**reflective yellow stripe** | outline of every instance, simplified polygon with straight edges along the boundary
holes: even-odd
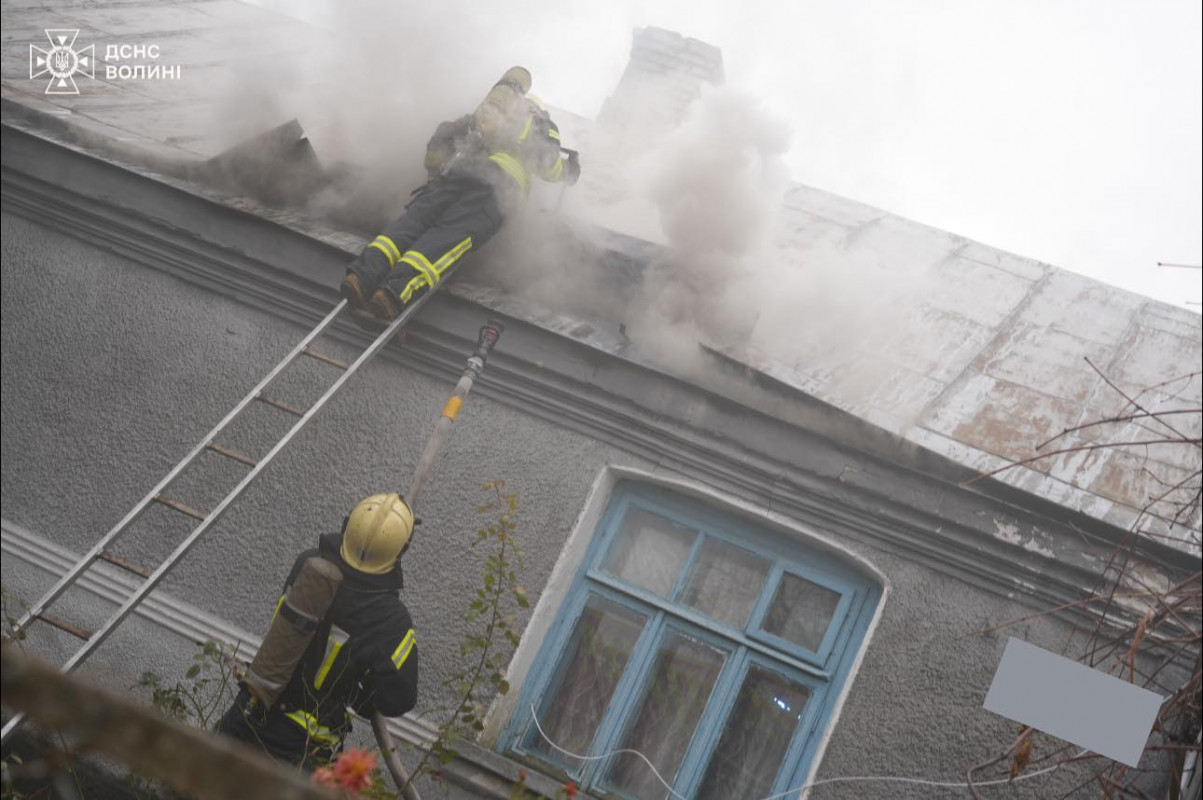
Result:
[[[398,247],[390,237],[381,234],[376,237],[375,241],[385,245],[391,252],[393,261],[400,259],[401,253]]]
[[[328,647],[327,655],[320,668],[315,678],[314,688],[320,690],[330,670],[342,647],[343,642],[332,642]]]
[[[369,246],[369,248],[375,248],[384,254],[391,267],[395,266],[396,262],[396,259],[385,245],[378,241],[373,241]]]
[[[409,250],[401,258],[400,263],[408,264],[419,273],[426,278],[427,282],[433,286],[438,280],[437,274],[428,260],[425,256],[417,251]]]
[[[489,159],[500,166],[504,171],[518,183],[520,189],[524,192],[528,191],[529,181],[526,171],[519,161],[507,153],[501,152],[490,154]]]
[[[391,659],[397,669],[401,669],[411,653],[414,643],[414,631],[411,629],[405,636],[392,655]]]
[[[554,181],[559,180],[563,172],[563,159],[557,158],[555,165],[546,173],[545,178],[550,181]]]
[[[299,709],[287,713],[285,716],[293,721],[305,730],[310,738],[320,743],[337,745],[341,740],[326,727],[321,725],[315,716]]]
[[[441,280],[442,274],[472,246],[472,237],[467,237],[433,264],[420,252],[413,250],[407,251],[401,258],[400,262],[411,266],[418,274],[412,278],[398,296],[403,305],[409,303],[416,292],[424,286],[435,287]]]
[[[338,626],[333,626],[328,638],[325,657],[315,677],[314,684],[315,690],[321,689],[342,647],[350,636]]]
[[[429,284],[424,275],[419,274],[414,277],[406,286],[399,296],[400,301],[404,304],[408,304],[417,290]]]
[[[273,622],[278,614],[280,609],[285,601],[286,595],[281,595],[281,596],[276,605],[271,616],[271,622]]]
[[[529,135],[532,126],[533,116],[528,115],[523,130],[516,141],[521,142],[525,141]]]
[[[441,280],[442,274],[458,259],[472,247],[472,240],[470,236],[462,241],[451,250],[440,258],[434,263],[433,268],[437,280]]]
[[[558,130],[554,129],[548,129],[548,137],[557,141],[560,141],[561,137]]]
[[[410,250],[404,255],[419,262],[424,269],[423,271],[429,275],[437,277],[428,258],[421,252],[414,250]]]

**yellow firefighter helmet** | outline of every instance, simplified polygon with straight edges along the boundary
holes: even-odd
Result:
[[[353,510],[346,520],[340,552],[342,557],[352,568],[368,574],[383,574],[392,569],[397,559],[408,547],[413,533],[414,517],[411,508],[397,493],[381,493],[365,498]]]

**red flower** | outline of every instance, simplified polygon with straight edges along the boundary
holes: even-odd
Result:
[[[376,766],[376,755],[367,749],[351,748],[342,753],[335,762],[333,772],[337,785],[356,793],[370,786],[372,782],[372,773]]]
[[[574,783],[570,782],[562,787],[564,794],[569,798],[574,798],[578,795],[578,790]]]
[[[524,782],[529,778],[529,773],[524,769],[519,769],[517,776],[519,781]]]
[[[339,785],[335,777],[334,770],[330,767],[321,767],[314,771],[312,778],[314,784],[324,788],[338,788]]]

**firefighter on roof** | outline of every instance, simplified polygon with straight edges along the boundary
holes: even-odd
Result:
[[[403,579],[398,561],[412,539],[414,518],[410,507],[396,493],[372,495],[359,503],[345,520],[341,535],[328,534],[320,537],[318,547],[302,553],[294,563],[263,644],[243,679],[241,692],[216,727],[221,733],[260,747],[279,760],[314,767],[333,759],[351,728],[349,707],[365,718],[377,712],[387,717],[399,717],[414,708],[417,699],[418,653],[410,614],[399,597]]]
[[[528,194],[532,177],[572,184],[579,178],[580,166],[573,151],[566,160],[561,157],[559,130],[541,104],[529,94],[531,75],[524,67],[513,67],[495,85],[474,113],[440,125],[428,146],[425,163],[431,178],[417,193],[403,215],[376,237],[351,264],[339,290],[353,308],[367,306],[374,315],[391,320],[418,295],[438,287],[465,255],[485,244],[501,226],[506,211]]]

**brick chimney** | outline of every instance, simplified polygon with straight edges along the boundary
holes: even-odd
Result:
[[[721,50],[713,45],[661,28],[645,27],[634,30],[631,57],[615,91],[604,103],[598,118],[600,124],[625,124],[633,121],[632,114],[641,117],[641,123],[670,129],[682,120],[689,106],[700,95],[702,83],[717,85],[722,83],[724,77]]]

